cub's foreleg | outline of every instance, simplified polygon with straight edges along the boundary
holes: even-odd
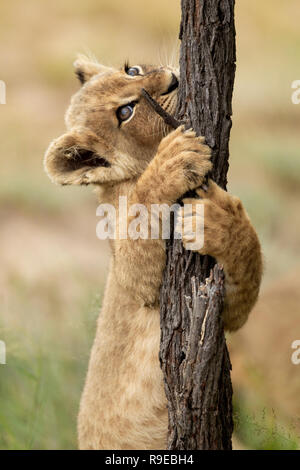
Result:
[[[118,237],[114,243],[115,274],[120,284],[134,296],[147,305],[153,305],[158,304],[160,284],[165,263],[165,246],[162,239],[152,239],[151,224],[158,222],[151,217],[153,205],[162,204],[169,206],[176,202],[184,193],[197,187],[202,183],[204,177],[211,167],[210,156],[210,149],[205,145],[203,137],[197,137],[193,130],[185,131],[180,127],[171,133],[161,141],[156,155],[141,176],[129,197],[129,207],[136,203],[146,209],[146,215],[141,214],[141,218],[147,217],[146,224],[149,228],[144,238],[132,239],[129,234],[126,240]],[[134,218],[128,214],[127,225],[129,226]]]
[[[177,230],[180,230],[185,219],[191,219],[191,231],[183,232],[183,242],[185,246],[196,241],[195,232],[196,224],[196,204],[204,204],[204,243],[202,247],[196,250],[201,254],[205,254],[213,256],[224,267],[226,294],[224,308],[224,322],[226,329],[237,330],[246,322],[248,315],[257,299],[262,275],[262,260],[260,244],[257,235],[241,202],[238,198],[229,194],[212,181],[210,180],[207,193],[200,189],[196,190],[201,199],[184,199],[184,204],[189,204],[189,210],[184,211],[184,220],[180,216],[177,221]]]

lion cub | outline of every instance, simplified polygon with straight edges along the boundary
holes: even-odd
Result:
[[[172,131],[152,109],[142,96],[141,89],[145,88],[170,114],[174,113],[177,101],[177,72],[169,68],[142,65],[115,70],[81,57],[75,63],[76,73],[82,85],[81,89],[74,95],[66,115],[67,132],[52,142],[45,156],[45,168],[51,179],[59,184],[94,184],[98,189],[100,201],[113,204],[118,212],[119,196],[127,196],[129,204],[142,204],[150,210],[152,204],[173,204],[189,190],[197,189],[211,167],[210,150],[192,130],[186,131],[182,128]],[[165,245],[162,239],[124,239],[117,236],[111,243],[111,262],[102,310],[100,314],[78,418],[79,448],[87,449],[165,449],[168,423],[166,401],[158,356],[160,336],[159,291],[165,264]],[[202,200],[189,199],[192,208],[189,215],[193,220],[196,203],[204,203],[204,245],[198,252],[214,256],[224,267],[226,278],[226,295],[223,320],[227,329],[236,330],[244,324],[257,298],[262,274],[261,250],[257,236],[239,199],[231,196],[210,180],[208,192],[197,191]],[[184,244],[191,241],[190,235],[182,238]]]

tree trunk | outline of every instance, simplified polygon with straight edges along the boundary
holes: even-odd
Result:
[[[224,335],[222,316],[222,305],[224,297],[224,277],[222,269],[209,256],[201,257],[196,253],[184,250],[179,240],[170,240],[167,244],[167,262],[161,292],[161,341],[160,360],[165,382],[165,389],[168,401],[169,421],[168,449],[231,449],[231,438],[233,429],[232,412],[232,389],[230,375],[231,366]],[[181,46],[179,100],[176,118],[186,121],[199,135],[205,135],[207,144],[212,148],[213,171],[210,176],[222,187],[226,189],[229,152],[228,148],[232,111],[231,104],[235,70],[235,47],[234,0],[181,0],[182,14],[180,32]]]

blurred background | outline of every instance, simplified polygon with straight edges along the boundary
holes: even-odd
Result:
[[[96,200],[91,188],[61,188],[52,184],[43,170],[43,155],[50,141],[64,132],[64,113],[72,94],[79,88],[71,67],[77,52],[93,52],[104,64],[120,66],[127,58],[132,65],[142,62],[174,62],[178,56],[179,0],[142,2],[137,0],[53,0],[44,2],[14,0],[0,3],[0,77],[7,85],[6,105],[0,105],[0,152],[1,162],[0,207],[1,222],[0,237],[0,340],[5,341],[7,349],[7,365],[0,365],[0,449],[76,449],[76,416],[107,271],[108,250],[106,245],[96,238]],[[300,338],[300,224],[299,207],[300,185],[300,105],[291,104],[292,82],[300,77],[300,37],[299,26],[300,4],[298,0],[253,0],[236,2],[237,64],[233,106],[233,125],[230,147],[229,191],[241,197],[260,236],[265,259],[265,274],[260,298],[246,327],[228,338],[233,368],[235,419],[235,447],[255,449],[295,449],[300,447],[300,367],[291,363],[292,342]]]

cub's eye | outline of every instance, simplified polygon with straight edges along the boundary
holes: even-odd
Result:
[[[122,106],[118,108],[116,114],[120,124],[122,124],[120,123],[127,120],[132,116],[134,108],[134,107],[136,103],[129,103],[129,104]]]
[[[140,74],[140,72],[138,68],[136,67],[129,67],[128,69],[127,67],[126,73],[131,76],[135,76]]]

